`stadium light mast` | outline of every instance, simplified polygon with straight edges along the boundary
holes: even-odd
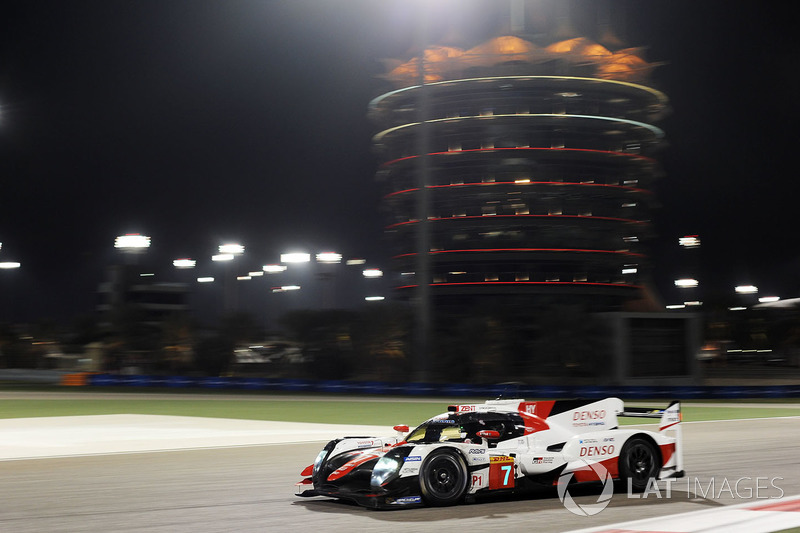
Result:
[[[151,244],[151,237],[136,233],[130,233],[118,236],[115,239],[114,247],[122,253],[125,259],[126,269],[132,269],[136,265],[138,256],[148,250]]]
[[[225,243],[218,246],[218,254],[212,256],[212,261],[223,262],[225,265],[225,274],[223,287],[224,293],[224,310],[229,313],[236,311],[238,306],[237,297],[237,288],[232,282],[233,275],[231,271],[231,263],[237,257],[243,255],[245,251],[245,247],[238,243]]]
[[[144,252],[150,247],[151,241],[150,237],[136,233],[123,235],[115,237],[115,248],[126,254],[139,254]]]

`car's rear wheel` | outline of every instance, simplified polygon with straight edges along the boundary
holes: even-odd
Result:
[[[652,443],[646,439],[634,437],[628,440],[623,447],[619,457],[619,471],[621,479],[628,483],[632,491],[638,493],[643,492],[657,475],[660,468],[660,460],[659,455]]]
[[[434,506],[446,506],[458,503],[463,497],[467,489],[468,479],[466,466],[462,457],[455,452],[440,450],[430,454],[424,461],[419,474],[421,493],[427,504]]]

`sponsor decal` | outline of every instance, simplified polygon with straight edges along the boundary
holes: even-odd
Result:
[[[406,497],[402,497],[398,498],[391,503],[400,505],[411,504],[421,503],[421,496],[408,496]]]
[[[377,445],[374,440],[360,440],[362,441],[357,441],[357,444],[359,448],[363,448],[370,447]]]
[[[481,455],[486,453],[486,450],[484,449],[469,449],[469,454]]]
[[[506,456],[491,457],[489,472],[489,490],[514,488],[515,482],[514,461],[512,457]]]
[[[533,463],[534,465],[539,464],[551,464],[555,461],[553,457],[534,457],[533,459]]]
[[[458,406],[457,407],[457,412],[472,412],[476,411],[476,406],[474,405],[460,405]]]
[[[587,420],[604,419],[606,416],[606,411],[603,409],[599,410],[585,411],[576,411],[573,415],[573,421],[583,420]]]
[[[669,408],[663,413],[659,428],[660,431],[672,427],[681,422],[682,417],[679,409],[679,405],[676,404]]]
[[[598,410],[594,410],[574,411],[573,416],[572,425],[575,427],[598,426],[605,425],[605,420],[607,413],[605,409],[600,409]]]
[[[421,456],[408,456],[404,458],[405,463],[406,462],[416,462],[421,461]]]
[[[401,469],[403,474],[414,475],[418,474],[419,470],[419,468],[415,466],[416,467],[411,467],[405,466]]]
[[[583,445],[592,445],[602,443],[616,442],[614,437],[606,437],[601,439],[593,438],[584,438],[579,440],[579,443]]]
[[[592,457],[610,455],[614,454],[615,446],[613,445],[602,445],[600,446],[581,446],[579,456],[582,457]]]

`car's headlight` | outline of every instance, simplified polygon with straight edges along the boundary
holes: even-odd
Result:
[[[313,473],[316,473],[322,463],[329,452],[329,450],[325,449],[323,449],[318,455],[315,460],[313,464]]]
[[[371,487],[379,487],[383,485],[399,472],[399,470],[403,463],[402,460],[397,458],[384,456],[379,459],[373,469],[371,479]]]

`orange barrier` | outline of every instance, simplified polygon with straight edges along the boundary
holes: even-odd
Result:
[[[83,372],[79,373],[65,374],[61,377],[60,385],[65,386],[86,386],[88,383],[88,376],[91,374],[87,372]]]

